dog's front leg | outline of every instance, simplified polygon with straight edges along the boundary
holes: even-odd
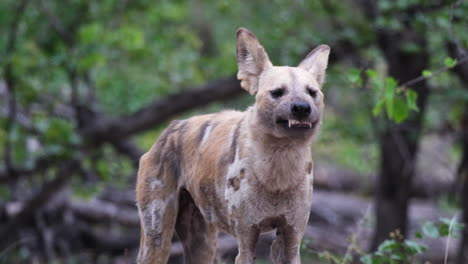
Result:
[[[297,232],[291,227],[282,227],[277,229],[277,236],[276,240],[272,244],[270,253],[273,263],[278,264],[301,264],[299,251],[300,247],[300,243],[302,238],[302,233]]]
[[[255,259],[255,250],[258,239],[260,232],[258,228],[253,226],[246,228],[237,228],[236,235],[238,241],[238,245],[239,251],[237,256],[235,260],[235,264],[253,264]]]

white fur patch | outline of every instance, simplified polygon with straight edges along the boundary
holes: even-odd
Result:
[[[142,248],[140,248],[138,256],[138,263],[139,263],[147,258],[148,249],[148,245],[144,245],[144,247]],[[139,217],[142,221],[141,228],[143,229],[143,233],[147,233],[147,229],[144,217],[144,213],[141,209],[139,205],[137,204],[138,211]]]
[[[313,190],[314,174],[313,169],[310,174],[307,175],[307,179],[308,177],[310,187],[309,192],[309,199],[313,198],[312,197]]]
[[[164,183],[160,180],[156,178],[157,179],[155,179],[150,183],[150,187],[153,192],[156,188],[160,188],[159,189],[163,187],[164,187]]]
[[[160,233],[162,228],[162,220],[164,213],[166,205],[165,201],[159,200],[155,200],[144,210],[143,211],[143,215],[144,219],[151,219],[144,224],[148,225],[145,227],[148,228],[153,232]]]
[[[238,149],[236,149],[235,159],[233,163],[229,165],[228,170],[226,177],[227,181],[227,185],[225,191],[225,198],[228,203],[228,210],[231,215],[234,207],[238,208],[242,201],[244,201],[250,189],[245,176],[241,179],[240,175],[242,169],[246,170],[245,160],[239,160],[239,156]],[[230,180],[235,179],[233,178],[238,178],[239,182],[239,187],[237,190],[232,186],[228,184]]]
[[[204,145],[206,142],[210,134],[212,129],[212,125],[208,125],[205,130],[203,136],[201,143],[201,145]]]
[[[158,246],[161,241],[162,237],[161,236],[162,232],[163,218],[167,207],[176,196],[177,194],[173,193],[163,200],[156,199],[146,206],[146,208],[142,210],[139,207],[139,214],[142,221],[142,227],[145,234],[152,239],[157,239],[153,242]],[[145,256],[145,251],[143,251],[143,256]]]

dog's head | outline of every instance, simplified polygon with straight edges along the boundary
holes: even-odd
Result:
[[[267,54],[253,33],[241,27],[237,32],[237,47],[238,79],[242,81],[240,86],[256,97],[255,108],[257,127],[265,133],[280,138],[310,138],[320,126],[324,104],[321,88],[325,78],[325,71],[327,67],[330,48],[325,45],[319,46],[309,53],[305,59],[296,67],[278,66],[273,66],[269,59]]]

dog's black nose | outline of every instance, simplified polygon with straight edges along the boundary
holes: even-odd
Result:
[[[296,102],[291,105],[291,112],[295,117],[300,118],[304,118],[309,116],[311,112],[311,108],[309,104],[306,102]]]

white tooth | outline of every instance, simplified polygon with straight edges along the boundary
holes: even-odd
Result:
[[[292,124],[291,120],[288,120],[288,126],[290,129],[291,126],[291,122]]]
[[[308,123],[308,127],[311,128],[312,128],[312,125],[309,121]]]

